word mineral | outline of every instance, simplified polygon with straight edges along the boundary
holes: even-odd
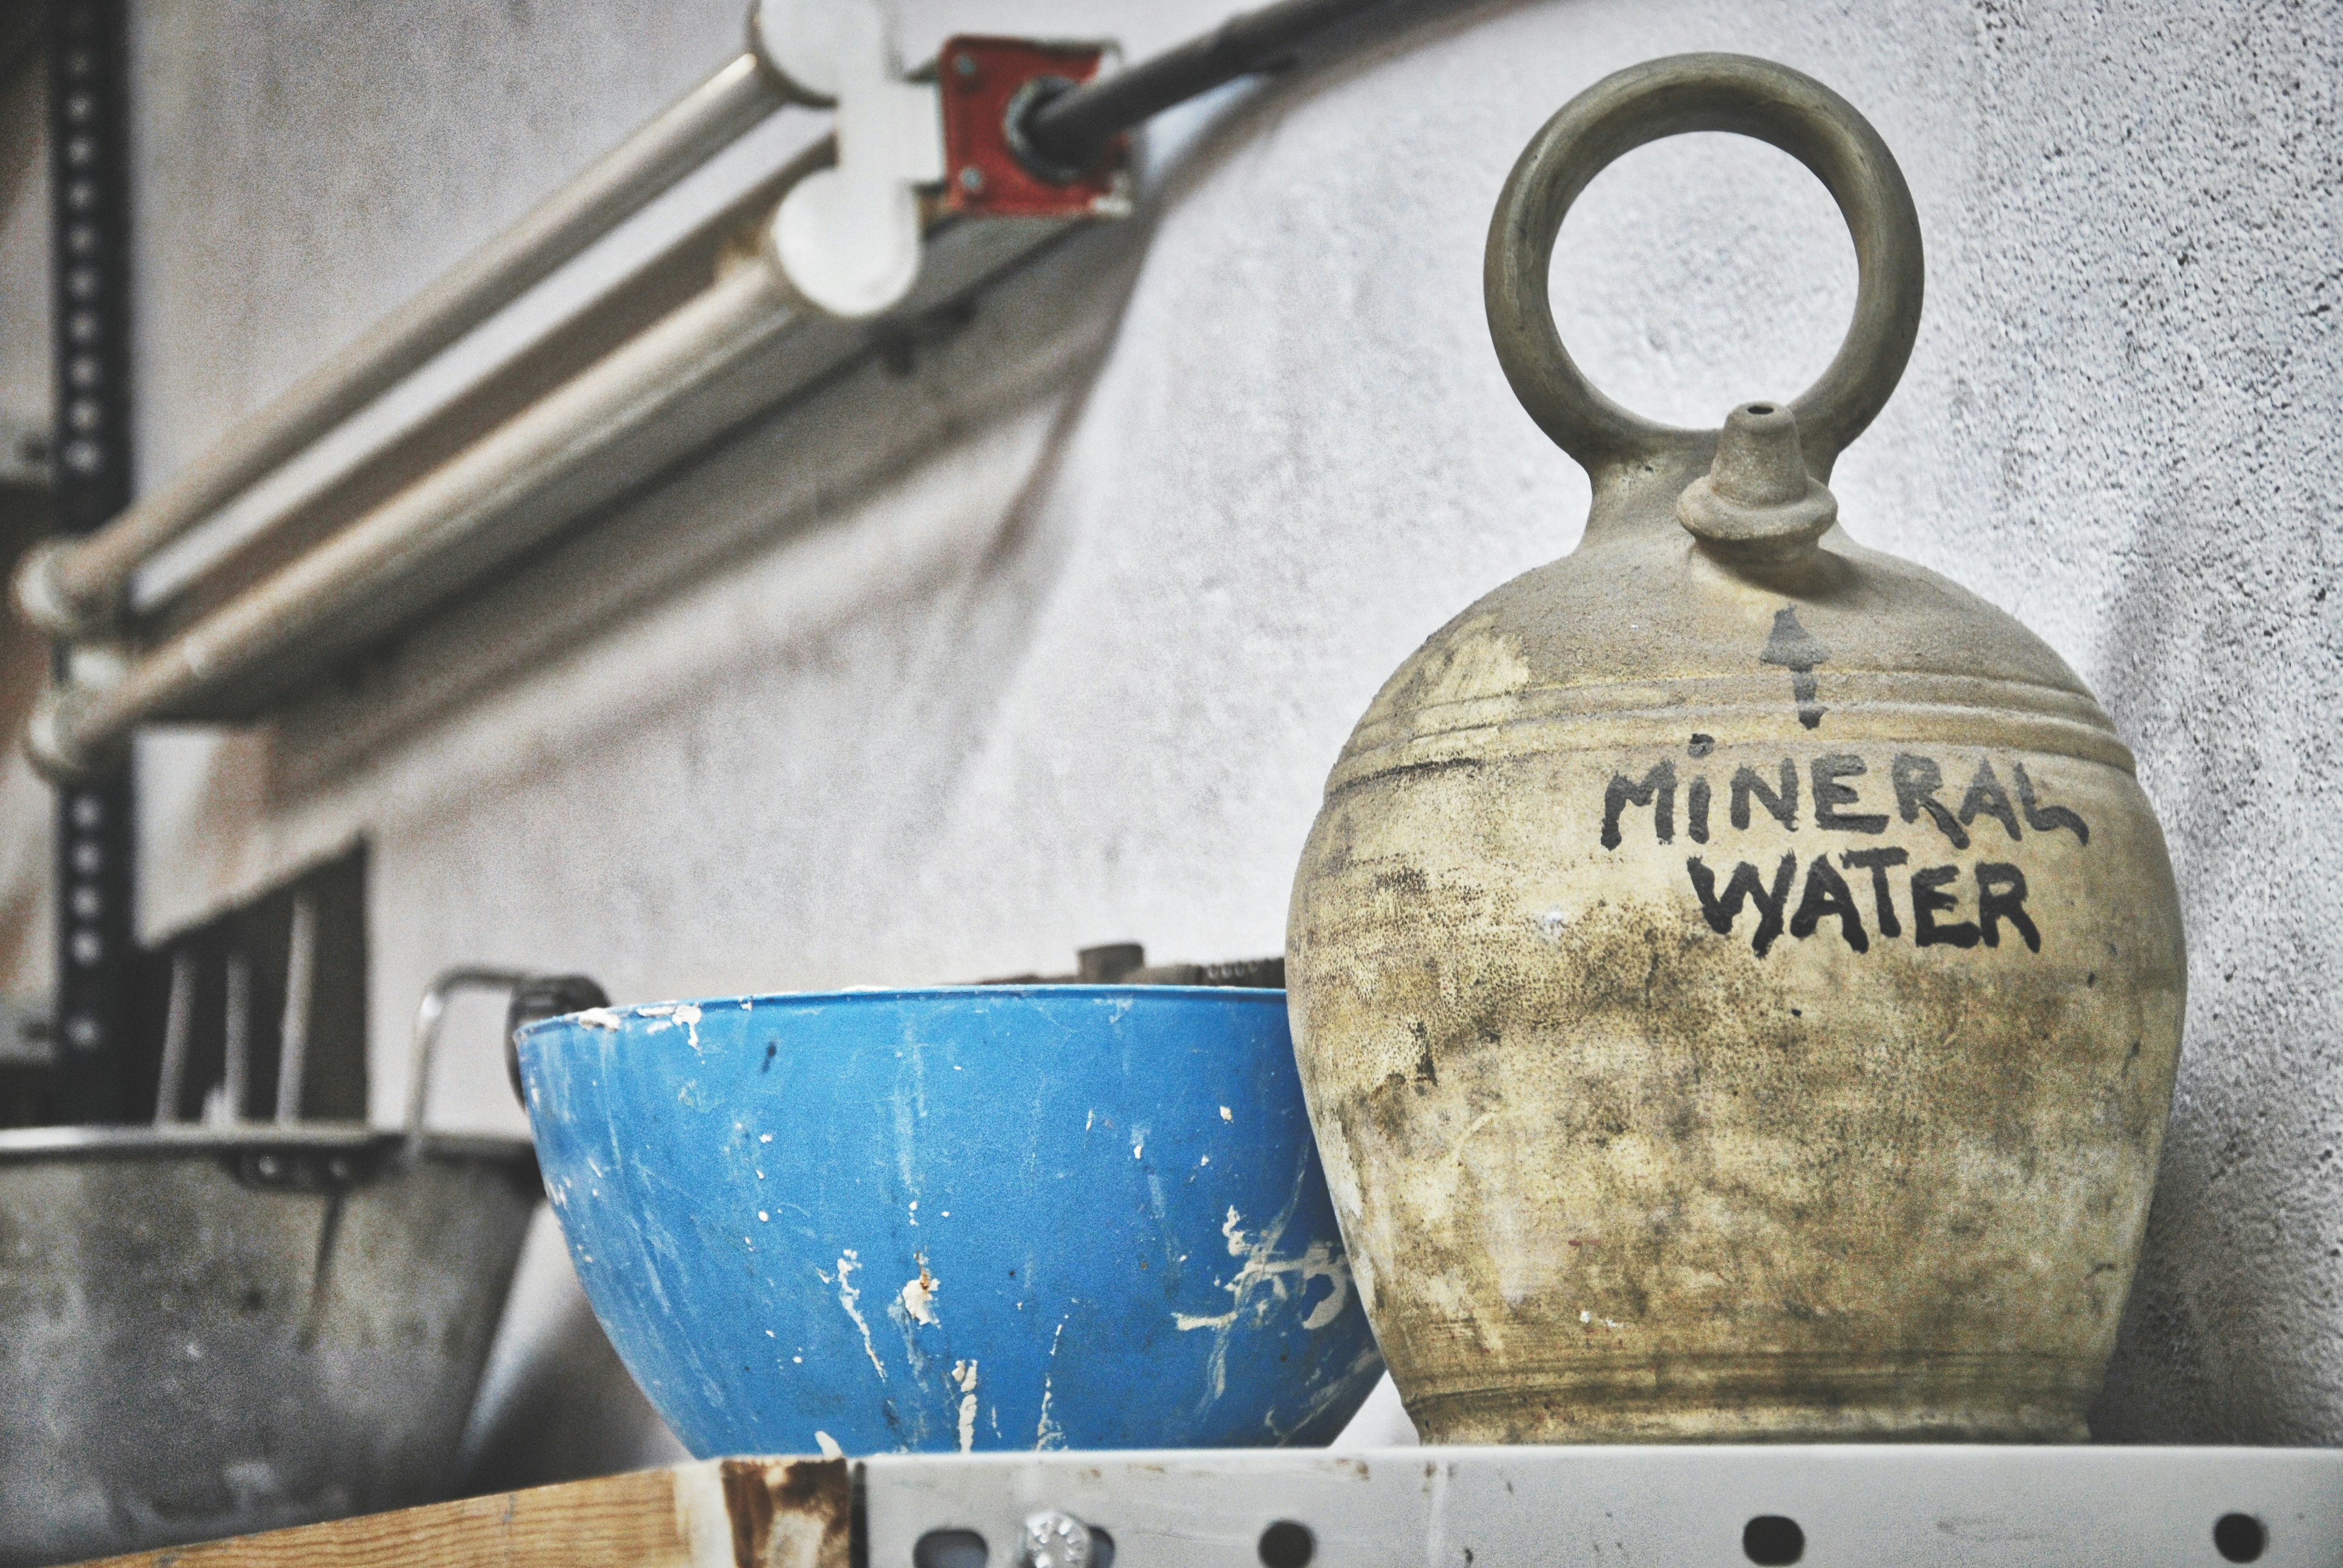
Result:
[[[1744,859],[1722,875],[1696,853],[1686,860],[1686,871],[1706,924],[1718,934],[1731,935],[1745,906],[1755,911],[1753,950],[1762,959],[1783,932],[1804,941],[1828,920],[1853,951],[1867,952],[1872,940],[1846,872],[1868,875],[1874,928],[1881,938],[1898,939],[1905,932],[1888,872],[1909,866],[1912,855],[1905,848],[1872,847],[1817,854],[1806,861],[1800,896],[1791,901],[1801,857],[1787,852],[1768,870]],[[1955,850],[1969,849],[1982,818],[1998,825],[2013,844],[2026,833],[2071,832],[2079,846],[2090,841],[2087,822],[2068,807],[2043,803],[2023,764],[2008,764],[2015,799],[1988,759],[1981,759],[1956,809],[1938,797],[1946,788],[1941,765],[1928,757],[1896,754],[1885,770],[1896,817],[1908,825],[1926,818]],[[1979,859],[1970,869],[1976,919],[1949,920],[1960,911],[1961,866],[1913,867],[1906,876],[1913,940],[1917,947],[1998,948],[2006,926],[2038,953],[2042,936],[2026,908],[2027,884],[2022,870],[2010,861]],[[1855,779],[1872,775],[1865,759],[1849,752],[1815,757],[1806,772],[1815,829],[1855,835],[1885,834],[1892,819],[1885,809],[1866,810]],[[1678,779],[1674,761],[1666,759],[1636,779],[1614,772],[1604,791],[1601,844],[1608,850],[1623,844],[1621,819],[1629,808],[1648,809],[1658,844],[1675,841]],[[1755,809],[1791,832],[1799,828],[1802,779],[1796,762],[1786,758],[1771,775],[1739,766],[1727,786],[1726,818],[1736,831],[1749,829]],[[1691,779],[1684,793],[1685,835],[1695,845],[1710,842],[1714,789],[1704,773]],[[1689,749],[1695,759],[1711,754],[1713,739],[1695,734]]]

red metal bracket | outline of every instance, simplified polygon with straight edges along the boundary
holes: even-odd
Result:
[[[1091,167],[1062,184],[1045,179],[1028,169],[1010,146],[1007,127],[1010,106],[1031,84],[1049,76],[1077,84],[1087,81],[1100,70],[1108,52],[1103,45],[1041,43],[1007,37],[956,36],[947,41],[937,58],[945,153],[945,206],[953,212],[989,216],[1120,216],[1131,210],[1126,140],[1119,136]]]

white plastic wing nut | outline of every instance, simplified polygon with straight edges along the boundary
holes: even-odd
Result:
[[[794,98],[835,109],[836,164],[799,181],[784,197],[772,221],[771,240],[790,286],[816,307],[832,316],[853,318],[875,316],[903,299],[917,278],[922,244],[918,187],[940,183],[945,174],[940,99],[935,85],[903,81],[887,16],[878,0],[760,0],[750,20],[751,41],[759,55]]]

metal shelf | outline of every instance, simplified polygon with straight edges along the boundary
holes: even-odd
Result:
[[[2343,1451],[1886,1444],[1862,1446],[1688,1446],[1388,1449],[1334,1453],[1284,1451],[870,1458],[860,1464],[869,1568],[980,1568],[920,1561],[917,1543],[930,1532],[972,1531],[988,1543],[990,1564],[1014,1563],[1024,1521],[1038,1510],[1059,1510],[1110,1534],[1118,1568],[1222,1568],[1270,1561],[1295,1534],[1262,1543],[1269,1527],[1287,1521],[1309,1531],[1311,1567],[1559,1568],[1566,1564],[1664,1568],[1795,1562],[1806,1568],[1936,1564],[2131,1568],[2253,1560],[2270,1566],[2343,1563]],[[2241,1514],[2225,1533],[2235,1551],[2258,1532],[2263,1545],[2255,1558],[2227,1558],[2215,1542],[2217,1524]]]
[[[1883,1445],[1865,1446],[1687,1446],[1160,1452],[715,1460],[117,1559],[115,1568],[287,1568],[340,1563],[380,1568],[1715,1568],[1795,1563],[1802,1568],[2171,1568],[2251,1562],[2278,1568],[2343,1564],[2343,1450]],[[1051,1552],[1026,1548],[1037,1523]]]

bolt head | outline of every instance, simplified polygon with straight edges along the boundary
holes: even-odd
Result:
[[[1093,1538],[1088,1526],[1071,1514],[1052,1510],[1028,1516],[1023,1525],[1021,1556],[1027,1568],[1088,1568],[1092,1559]]]

